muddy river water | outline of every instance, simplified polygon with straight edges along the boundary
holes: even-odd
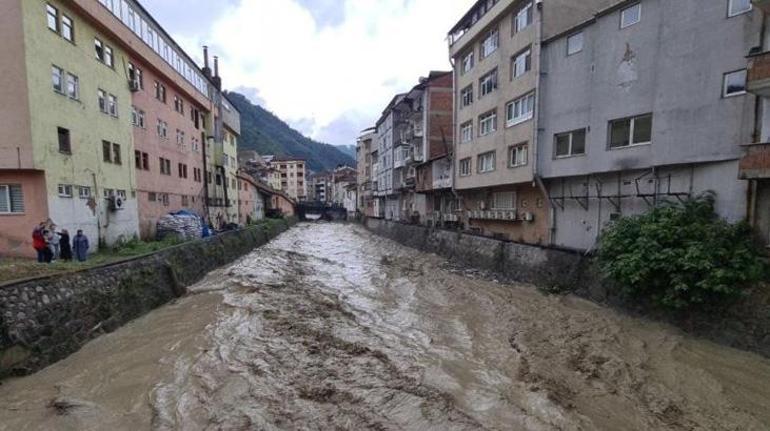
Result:
[[[228,268],[217,271],[192,288],[192,294],[92,342],[72,356],[32,376],[8,381],[0,385],[0,430],[365,430],[770,430],[770,360],[685,336],[671,327],[624,316],[573,297],[545,296],[530,286],[505,285],[455,268],[439,257],[414,251],[373,235],[358,226],[337,224],[302,224]]]

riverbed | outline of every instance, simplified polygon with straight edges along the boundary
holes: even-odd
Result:
[[[692,338],[667,325],[630,317],[571,296],[546,296],[532,286],[503,284],[476,272],[455,267],[442,258],[413,250],[376,236],[357,225],[308,223],[299,225],[232,265],[213,273],[191,288],[191,294],[92,342],[68,358],[29,377],[5,381],[0,387],[0,430],[329,430],[668,430],[770,430],[770,359]]]

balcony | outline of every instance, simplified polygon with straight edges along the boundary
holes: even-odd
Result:
[[[765,13],[770,14],[770,0],[752,0],[752,4],[756,7],[763,11]]]
[[[749,56],[749,61],[747,81],[747,91],[762,97],[770,97],[770,52],[761,52],[763,53],[754,54]],[[766,0],[768,4],[770,4],[770,0]]]
[[[760,144],[752,144],[746,146],[746,153],[739,163],[739,178],[744,180],[761,179],[770,178],[770,143],[762,143]]]

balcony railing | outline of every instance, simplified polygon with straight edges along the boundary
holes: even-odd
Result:
[[[749,56],[749,63],[747,81],[747,91],[765,97],[770,97],[770,52],[764,52]]]
[[[770,143],[763,143],[759,144],[746,145],[746,153],[740,161],[739,168],[739,177],[745,180],[770,178]]]

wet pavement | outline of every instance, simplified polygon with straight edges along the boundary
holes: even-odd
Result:
[[[480,430],[770,430],[770,360],[685,336],[671,327],[625,316],[573,297],[545,296],[532,287],[496,283],[452,267],[441,258],[412,250],[375,236],[355,224],[301,224],[227,269],[216,271],[192,288],[193,293],[87,345],[74,355],[34,375],[5,382],[0,387],[0,430],[120,430],[124,429],[193,430]]]

